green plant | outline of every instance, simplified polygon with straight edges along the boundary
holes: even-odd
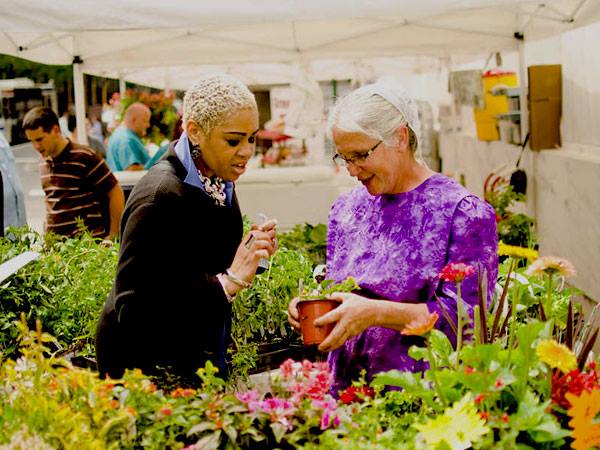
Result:
[[[312,277],[304,286],[304,289],[300,297],[303,299],[309,299],[313,300],[320,299],[325,299],[338,292],[351,292],[360,288],[353,276],[348,278],[342,282],[337,283],[332,280],[326,279],[319,282]]]
[[[44,329],[56,337],[54,351],[64,350],[76,345],[85,356],[93,354],[93,338],[98,317],[114,278],[118,250],[117,246],[107,246],[84,232],[75,238],[63,239],[49,233],[44,237],[26,228],[10,230],[8,237],[0,240],[0,263],[27,250],[34,250],[41,253],[41,257],[23,268],[0,285],[0,351],[7,357],[16,356],[18,330],[14,323],[23,312],[31,327],[38,318],[42,322]]]
[[[484,190],[484,198],[494,209],[496,213],[499,240],[506,244],[525,247],[533,247],[538,242],[535,238],[534,231],[535,222],[533,218],[523,213],[516,213],[511,210],[517,203],[526,201],[525,194],[516,193],[511,185],[507,184],[502,178],[500,182],[486,183]]]
[[[325,263],[326,251],[326,240],[327,230],[325,224],[319,224],[313,225],[306,223],[302,225],[298,223],[291,231],[279,234],[278,238],[281,246],[289,249],[298,251],[308,255],[313,267]]]
[[[308,284],[312,276],[312,265],[308,258],[302,253],[281,247],[269,260],[269,268],[264,272],[256,276],[251,287],[240,292],[236,297],[233,303],[233,318],[231,335],[233,343],[230,353],[232,357],[233,378],[246,378],[249,371],[256,366],[258,354],[258,346],[262,343],[294,343],[299,342],[299,336],[290,326],[287,319],[287,309],[290,300],[298,295],[299,280],[303,280],[303,283]]]

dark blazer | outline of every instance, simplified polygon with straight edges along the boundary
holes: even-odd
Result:
[[[99,320],[96,337],[97,362],[100,373],[115,378],[122,376],[125,368],[139,368],[147,374],[162,374],[165,369],[178,375],[200,381],[193,373],[209,360],[225,371],[224,354],[228,339],[231,320],[231,307],[215,275],[225,271],[231,264],[242,237],[242,218],[234,190],[231,206],[219,207],[200,189],[183,182],[187,172],[174,152],[172,144],[165,156],[135,186],[126,204],[121,223],[121,242],[116,278]]]

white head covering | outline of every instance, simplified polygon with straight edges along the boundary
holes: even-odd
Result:
[[[359,90],[365,89],[365,93],[373,95],[378,95],[394,106],[404,118],[405,124],[411,128],[417,137],[417,141],[421,143],[421,123],[419,118],[418,109],[415,102],[408,94],[399,82],[392,78],[381,79],[374,83],[360,88]]]
[[[331,132],[334,126],[346,131],[363,133],[372,137],[385,140],[392,139],[398,127],[406,125],[412,130],[417,138],[417,149],[415,153],[416,160],[423,163],[420,139],[422,129],[416,104],[403,88],[401,84],[394,78],[386,78],[355,90],[337,102],[330,112],[328,122],[328,133],[331,138]]]

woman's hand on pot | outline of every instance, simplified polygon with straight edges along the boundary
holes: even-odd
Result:
[[[338,307],[319,318],[315,320],[314,326],[323,326],[332,323],[336,323],[335,327],[329,335],[319,346],[319,350],[325,352],[334,350],[342,345],[349,339],[359,334],[375,322],[378,301],[370,299],[351,293],[334,293],[329,298],[342,302]]]
[[[287,317],[288,315],[288,321],[295,330],[299,332],[301,327],[300,324],[300,314],[297,306],[300,299],[300,297],[296,297],[291,300],[288,306]]]

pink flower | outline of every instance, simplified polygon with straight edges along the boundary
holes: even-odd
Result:
[[[236,395],[237,399],[244,403],[248,403],[256,401],[260,398],[260,394],[256,391],[254,390],[250,390],[245,392],[240,393],[236,393]]]
[[[266,413],[271,415],[271,419],[274,421],[278,418],[289,416],[293,415],[295,411],[295,407],[290,401],[276,397],[272,397],[257,403],[262,411]]]
[[[466,277],[471,275],[475,273],[475,269],[471,266],[463,263],[448,263],[442,270],[439,275],[440,278],[445,281],[456,282],[462,282]]]
[[[323,431],[331,426],[334,428],[338,427],[340,423],[340,418],[336,415],[332,414],[332,411],[326,410],[323,415],[320,422],[320,427]]]
[[[283,362],[280,366],[280,372],[283,378],[288,378],[292,376],[293,374],[293,368],[294,360],[293,360],[289,358],[287,360]]]
[[[307,378],[309,377],[311,372],[313,368],[313,365],[311,361],[305,359],[305,360],[302,361],[302,375]]]

